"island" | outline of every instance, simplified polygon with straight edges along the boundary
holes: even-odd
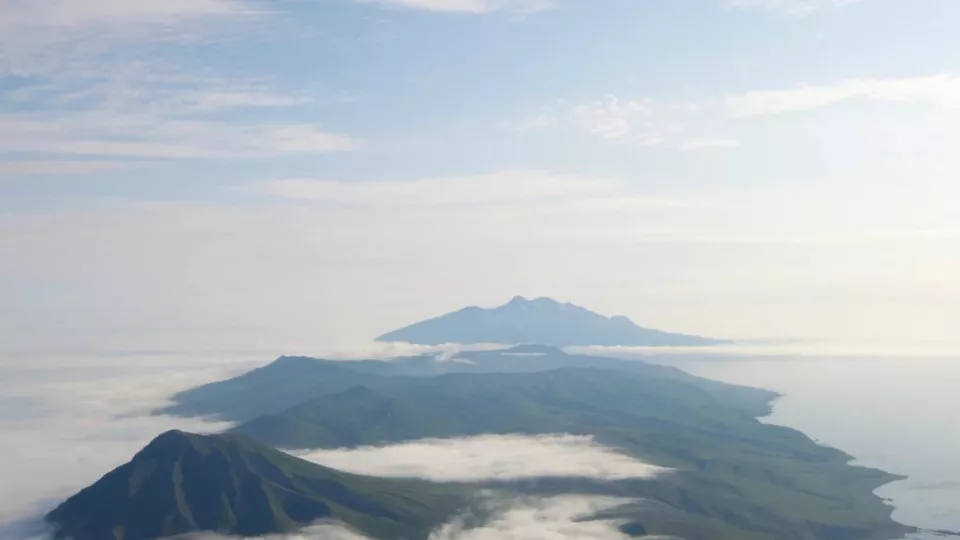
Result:
[[[641,327],[625,316],[607,317],[570,303],[562,303],[549,298],[527,299],[519,295],[504,305],[488,309],[474,306],[416,323],[387,333],[376,338],[379,342],[403,342],[421,345],[438,345],[448,343],[470,344],[491,343],[509,345],[537,343],[562,347],[579,346],[703,346],[723,344],[722,340],[650,329]]]

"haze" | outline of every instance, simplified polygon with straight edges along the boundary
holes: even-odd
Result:
[[[956,142],[960,136],[959,4],[951,0],[681,0],[583,0],[259,2],[255,0],[0,2],[0,339],[5,349],[249,349],[363,342],[392,328],[467,305],[496,305],[518,294],[572,301],[610,315],[622,312],[644,326],[733,339],[947,340],[960,303],[960,218]]]

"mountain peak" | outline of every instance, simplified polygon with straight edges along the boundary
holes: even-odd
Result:
[[[522,296],[515,296],[507,303],[495,309],[525,308],[530,307],[541,309],[564,309],[572,306],[572,304],[565,304],[548,297],[540,297],[532,299],[528,299]]]
[[[196,435],[179,430],[171,430],[161,434],[156,437],[136,455],[153,455],[162,454],[173,452],[179,452],[188,447],[193,445],[194,441],[202,436]]]
[[[570,303],[562,303],[549,297],[541,297],[531,300],[523,296],[515,296],[507,303],[495,308],[472,308],[425,320],[378,337],[379,342],[403,342],[422,345],[437,345],[445,343],[476,344],[485,343],[512,344],[540,344],[558,347],[577,346],[692,346],[716,344],[720,341],[695,336],[671,333],[640,327],[624,316],[610,318]]]
[[[418,482],[364,478],[350,475],[298,459],[241,435],[199,435],[173,430],[159,435],[128,462],[64,502],[46,517],[56,539],[93,540],[146,540],[207,531],[246,537],[290,532],[321,519],[340,520],[364,533],[391,531],[391,537],[424,537],[433,524],[426,510],[456,503],[449,493],[436,493]],[[396,503],[411,498],[420,500],[420,504],[407,508]]]

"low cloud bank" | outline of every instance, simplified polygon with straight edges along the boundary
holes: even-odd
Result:
[[[474,437],[450,439],[427,439],[393,445],[352,449],[316,450],[297,453],[298,457],[326,466],[358,474],[391,477],[414,477],[443,482],[467,482],[489,480],[506,480],[547,477],[580,477],[610,480],[653,477],[668,470],[643,462],[596,443],[591,437],[567,435],[483,435]]]
[[[619,530],[620,522],[616,520],[590,520],[597,515],[633,501],[618,498],[585,496],[561,496],[544,499],[492,499],[488,502],[492,515],[478,526],[469,525],[473,516],[461,516],[440,527],[430,535],[429,540],[626,540],[630,538]],[[264,536],[260,540],[369,540],[363,536],[335,523],[321,523],[293,534]],[[192,540],[229,540],[224,536],[213,534],[202,534],[180,538]]]
[[[271,535],[259,537],[259,540],[370,540],[365,536],[357,533],[335,522],[319,523],[304,529],[296,533]],[[240,540],[240,537],[229,537],[213,533],[200,533],[169,538],[166,540]]]
[[[176,356],[168,357],[131,355],[96,359],[63,358],[32,361],[27,357],[0,360],[0,510],[0,540],[21,540],[40,537],[39,518],[66,498],[128,460],[158,434],[174,428],[197,432],[209,432],[224,429],[228,424],[150,415],[178,390],[222,378],[245,368],[242,361]]]
[[[516,501],[506,506],[490,520],[478,527],[466,527],[464,519],[457,519],[443,526],[430,535],[430,540],[579,540],[587,539],[608,540],[626,540],[631,538],[619,530],[620,522],[608,520],[590,520],[595,514],[613,509],[631,501],[624,499],[605,497],[562,496],[553,498]]]

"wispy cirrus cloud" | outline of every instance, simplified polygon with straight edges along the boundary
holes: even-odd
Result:
[[[575,127],[589,135],[606,140],[649,147],[664,147],[690,151],[695,150],[733,148],[740,146],[740,142],[731,134],[739,120],[811,111],[854,101],[922,105],[946,111],[960,111],[960,76],[946,73],[937,75],[895,78],[867,78],[847,79],[825,84],[806,84],[784,89],[757,90],[702,100],[674,101],[647,97],[627,98],[611,94],[595,100],[569,105],[549,118],[546,127],[566,125]]]
[[[771,115],[812,110],[858,99],[891,103],[908,103],[923,104],[947,110],[960,110],[960,77],[950,74],[939,74],[931,76],[877,79],[850,79],[831,84],[803,85],[788,89],[751,91],[740,95],[728,97],[724,102],[723,109],[728,116],[734,118]]]
[[[862,0],[726,0],[725,4],[731,8],[755,8],[768,10],[794,16],[808,15],[818,11],[834,9],[860,2]]]
[[[424,178],[401,181],[346,182],[333,180],[305,179],[290,179],[271,181],[256,187],[259,190],[275,196],[309,201],[355,205],[399,205],[475,204],[529,200],[549,198],[610,194],[616,190],[619,182],[606,178],[552,173],[534,170],[505,170],[485,174]]]
[[[232,114],[253,109],[294,109],[312,104],[316,98],[305,92],[232,77],[221,77],[184,68],[157,43],[182,52],[181,46],[202,47],[207,37],[219,36],[225,23],[259,19],[267,14],[253,0],[131,0],[123,3],[104,0],[63,0],[55,2],[0,1],[0,76],[11,82],[0,89],[0,154],[39,154],[67,158],[77,156],[168,159],[253,158],[319,154],[358,150],[363,143],[352,135],[330,131],[308,116],[277,113],[268,121],[245,121]],[[58,168],[64,174],[88,171],[90,166],[43,166]],[[35,163],[23,170],[39,170]],[[138,48],[150,43],[149,51]],[[8,161],[23,161],[12,156]]]
[[[22,0],[1,0],[0,5],[0,23],[4,28],[21,27],[71,28],[116,24],[160,24],[190,18],[213,16],[233,16],[250,14],[256,12],[252,4],[241,0],[128,0],[121,2],[106,0],[62,0],[47,2],[34,2]]]
[[[120,162],[98,161],[14,161],[6,162],[0,161],[0,175],[56,175],[65,174],[69,175],[98,173],[115,171],[124,169],[127,164]]]
[[[114,53],[119,45],[152,40],[168,40],[183,37],[185,31],[199,36],[212,23],[248,17],[262,12],[252,3],[241,0],[129,0],[122,2],[103,0],[62,0],[47,2],[33,2],[26,0],[0,0],[0,48],[5,52],[0,57],[0,76],[7,74],[24,76],[43,75],[64,75],[82,68],[100,56]]]
[[[502,11],[507,12],[528,14],[551,9],[555,6],[554,0],[353,0],[360,3],[371,4],[397,8],[450,13],[482,14]]]
[[[357,150],[362,142],[348,135],[327,132],[314,125],[299,123],[267,123],[259,124],[222,122],[160,114],[142,114],[95,110],[82,113],[70,114],[25,113],[0,116],[0,152],[41,153],[59,155],[106,156],[132,158],[234,158],[316,154]]]
[[[687,102],[672,102],[645,97],[639,98],[622,98],[612,94],[593,101],[572,105],[567,113],[573,124],[589,135],[612,141],[647,147],[667,147],[685,150],[699,150],[713,148],[728,148],[737,146],[737,142],[724,137],[709,103]]]

